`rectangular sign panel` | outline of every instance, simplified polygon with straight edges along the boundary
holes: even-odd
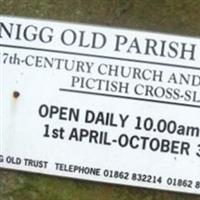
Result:
[[[18,18],[1,16],[0,21],[0,84],[1,88],[0,105],[0,129],[0,167],[52,175],[127,185],[191,193],[200,194],[200,69],[200,42],[198,38],[183,37],[171,35],[114,28]]]

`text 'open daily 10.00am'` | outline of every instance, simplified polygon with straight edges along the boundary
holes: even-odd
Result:
[[[0,117],[0,167],[52,175],[134,186],[200,194],[200,122],[199,118],[200,110],[200,44],[198,38],[182,37],[180,36],[88,25],[0,16],[0,84],[1,88]]]

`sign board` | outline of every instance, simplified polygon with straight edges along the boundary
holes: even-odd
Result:
[[[0,83],[1,87],[0,106],[1,113],[0,118],[0,167],[52,175],[134,186],[200,194],[200,59],[200,39],[173,35],[87,25],[0,16]]]

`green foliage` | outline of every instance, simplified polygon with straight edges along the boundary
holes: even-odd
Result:
[[[173,33],[198,36],[200,33],[200,19],[199,15],[200,5],[200,1],[196,0],[124,0],[50,0],[0,0],[0,14],[11,15],[24,16],[70,21],[77,22],[90,23],[126,27]]]
[[[1,170],[0,175],[0,199],[3,200],[67,200],[196,200],[200,199],[197,196],[167,192],[145,189],[131,187],[119,186],[92,182],[76,180],[48,176],[9,171]]]

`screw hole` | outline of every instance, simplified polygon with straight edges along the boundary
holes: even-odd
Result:
[[[17,98],[21,95],[20,94],[18,91],[14,91],[13,93],[13,97],[16,98]]]

